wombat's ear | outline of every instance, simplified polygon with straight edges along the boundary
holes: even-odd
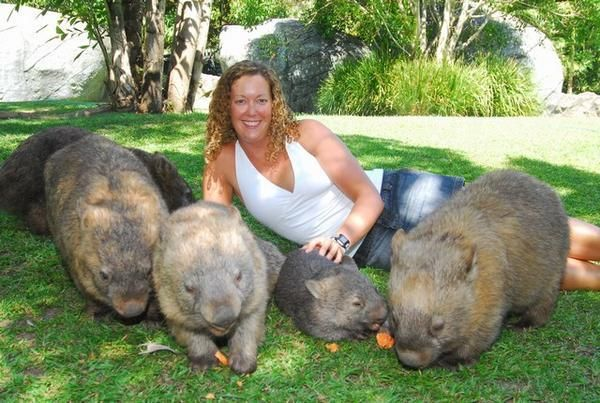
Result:
[[[112,193],[110,192],[108,180],[104,177],[97,177],[92,179],[90,188],[88,192],[85,197],[84,203],[90,205],[99,205],[109,201],[112,199]]]
[[[94,227],[107,229],[110,225],[111,211],[105,207],[92,205],[81,205],[80,210],[81,228],[84,229]]]
[[[463,260],[465,264],[465,270],[468,275],[472,275],[475,270],[474,270],[476,262],[475,255],[475,246],[471,243],[464,241],[460,243],[463,256]]]
[[[162,173],[167,172],[171,172],[175,169],[174,168],[173,164],[166,158],[166,156],[161,153],[157,152],[156,151],[153,155],[154,163],[156,171]]]
[[[344,255],[340,264],[346,269],[352,271],[359,271],[359,269],[356,263],[352,257],[345,255]]]
[[[331,287],[331,281],[335,281],[335,277],[329,277],[319,280],[309,280],[305,281],[305,285],[308,290],[314,298],[319,299],[323,299],[328,295],[328,291]]]
[[[234,217],[242,221],[242,219],[241,215],[239,211],[234,205],[229,205],[231,206],[227,206],[228,212],[230,214]]]
[[[406,235],[405,231],[402,229],[398,229],[395,233],[392,239],[392,248],[399,248],[405,239]]]

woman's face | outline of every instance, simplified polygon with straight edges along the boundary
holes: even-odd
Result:
[[[251,143],[263,140],[267,137],[272,115],[272,100],[270,88],[268,81],[261,75],[248,75],[240,77],[232,84],[230,97],[231,101],[230,107],[232,124],[240,142],[245,143]]]

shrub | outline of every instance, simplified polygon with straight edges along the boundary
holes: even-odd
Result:
[[[428,59],[403,60],[399,59],[392,61],[384,57],[373,55],[358,61],[346,62],[335,68],[319,90],[317,97],[317,110],[322,113],[333,114],[364,115],[432,115],[455,116],[511,116],[532,115],[539,112],[540,106],[529,74],[513,61],[508,61],[495,57],[481,58],[471,64],[458,61],[440,64]]]
[[[391,103],[392,94],[389,93],[390,87],[386,84],[390,79],[390,74],[392,63],[385,58],[380,58],[376,56],[370,56],[358,61],[348,61],[340,64],[324,82],[317,93],[317,111],[326,114],[369,115],[393,115],[394,111]]]
[[[497,56],[479,57],[477,62],[486,67],[493,96],[493,107],[494,115],[499,116],[528,116],[537,115],[541,112],[542,106],[536,94],[536,90],[531,77],[531,72],[526,70],[514,60],[510,59],[503,59]]]

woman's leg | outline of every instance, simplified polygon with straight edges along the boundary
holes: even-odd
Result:
[[[593,263],[600,260],[600,228],[592,224],[573,218],[569,218],[570,238],[570,249],[566,268],[561,285],[561,289],[566,290],[600,290],[600,265]]]

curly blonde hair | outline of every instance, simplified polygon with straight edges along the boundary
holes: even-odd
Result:
[[[237,137],[232,125],[230,111],[230,94],[233,83],[243,76],[252,75],[261,75],[268,82],[271,91],[272,105],[272,117],[269,132],[270,141],[267,150],[266,157],[269,162],[274,162],[285,146],[285,142],[291,142],[299,137],[298,123],[285,100],[280,82],[274,70],[260,62],[245,60],[233,65],[226,70],[220,78],[213,93],[209,108],[204,153],[206,162],[214,161],[224,145],[235,141]]]

